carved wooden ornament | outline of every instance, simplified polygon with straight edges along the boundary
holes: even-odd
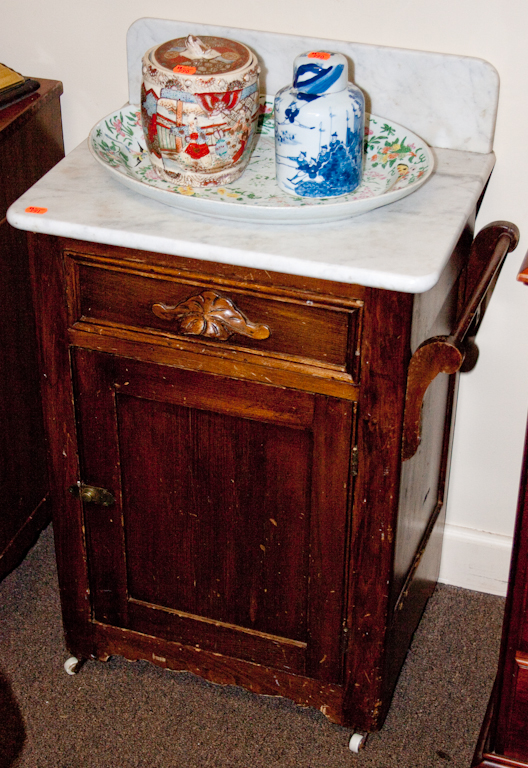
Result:
[[[179,320],[179,332],[184,335],[204,336],[226,341],[232,334],[237,334],[260,340],[270,337],[270,330],[266,325],[250,322],[230,299],[222,296],[213,291],[205,291],[200,294],[192,297],[175,306],[168,306],[162,303],[153,304],[152,310],[155,315],[166,321]]]

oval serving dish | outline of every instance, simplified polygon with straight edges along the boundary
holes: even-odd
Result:
[[[140,111],[138,105],[128,105],[100,120],[91,131],[88,143],[92,155],[117,181],[140,194],[177,209],[222,219],[270,223],[317,223],[346,219],[392,203],[417,191],[434,172],[434,158],[431,149],[413,132],[390,120],[372,115],[365,115],[365,141],[364,170],[361,184],[354,192],[339,198],[313,198],[295,197],[280,190],[275,180],[275,160],[273,98],[268,96],[262,103],[256,145],[246,170],[239,180],[229,184],[198,189],[162,179],[150,160],[142,132]]]

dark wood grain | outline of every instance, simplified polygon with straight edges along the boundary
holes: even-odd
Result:
[[[219,355],[227,348],[241,350],[268,358],[274,356],[285,361],[301,362],[325,367],[336,372],[347,372],[354,367],[356,348],[349,351],[349,335],[359,343],[357,328],[361,307],[360,300],[350,307],[344,307],[336,302],[331,307],[328,296],[324,303],[316,297],[272,296],[255,287],[242,291],[238,285],[223,285],[221,292],[216,286],[214,293],[225,300],[231,301],[244,316],[266,328],[268,332],[261,337],[235,331],[227,338],[196,333],[201,342],[214,345]],[[75,308],[70,321],[73,328],[81,323],[95,332],[99,325],[149,331],[178,337],[189,336],[175,316],[175,308],[187,303],[194,297],[211,292],[211,284],[196,280],[171,279],[162,272],[128,267],[124,262],[119,267],[91,263],[86,258],[82,260],[73,256],[67,261],[72,294],[75,298]]]
[[[343,481],[349,469],[352,408],[348,403],[282,389],[78,350],[75,356],[76,394],[81,431],[82,482],[110,488],[118,501],[109,509],[86,503],[85,516],[95,617],[102,621],[255,661],[259,660],[323,679],[339,681],[341,673],[340,629],[343,610],[341,588],[344,576],[348,490]]]
[[[476,749],[473,765],[482,768],[489,766],[528,766],[528,735],[526,725],[528,718],[528,431],[526,438],[515,528],[507,598],[504,617],[502,641],[496,680],[488,711]]]
[[[71,378],[70,356],[67,341],[67,317],[64,299],[65,289],[62,265],[57,257],[58,246],[56,238],[29,235],[31,277],[35,312],[38,318],[41,384],[44,418],[48,447],[48,461],[57,565],[67,647],[85,658],[93,655],[91,613],[87,564],[81,502],[67,490],[80,479],[75,414]]]
[[[473,760],[473,766],[480,768],[497,768],[504,765],[513,768],[526,768],[528,764],[528,731],[526,725],[528,721],[528,429],[525,443],[509,578],[500,655],[495,683]],[[517,279],[527,282],[527,260],[525,256]]]
[[[0,292],[2,311],[0,318],[0,347],[2,351],[2,362],[0,366],[0,432],[3,438],[0,453],[0,579],[10,572],[20,561],[50,518],[45,442],[43,426],[34,319],[30,285],[26,235],[10,226],[5,217],[8,206],[64,156],[59,98],[62,91],[61,83],[43,80],[40,89],[26,99],[0,111],[0,261],[1,269]]]
[[[27,98],[9,107],[0,110],[0,166],[2,170],[2,183],[0,187],[0,218],[4,217],[8,207],[42,176],[64,157],[64,149],[59,98],[62,93],[62,84],[56,81],[40,80],[41,88]]]
[[[357,729],[369,731],[378,729],[383,721],[383,666],[386,651],[395,539],[398,515],[401,460],[398,451],[401,444],[404,396],[407,367],[410,356],[410,341],[413,295],[371,289],[365,301],[360,397],[358,405],[358,465],[351,526],[351,549],[348,585],[348,643],[345,711]]]
[[[121,655],[130,660],[145,659],[159,666],[174,670],[188,670],[216,684],[241,686],[257,694],[287,697],[303,707],[317,707],[332,722],[344,725],[342,713],[342,687],[260,664],[256,664],[193,647],[97,623],[94,628],[96,646],[99,650],[96,657],[105,660],[111,655]]]
[[[423,441],[417,454],[404,465],[401,453],[408,368],[413,349],[434,334],[449,331],[456,316],[460,272],[467,260],[467,235],[436,288],[417,299],[411,295],[100,245],[35,236],[33,278],[39,309],[46,407],[52,461],[55,520],[64,621],[69,650],[77,656],[104,659],[113,653],[147,659],[172,669],[189,669],[216,683],[234,683],[268,695],[284,695],[303,705],[319,707],[333,722],[363,730],[377,730],[383,723],[407,648],[437,578],[457,378],[440,375],[426,394],[423,409]],[[171,307],[206,292],[227,298],[251,322],[270,329],[267,339],[235,333],[226,339],[187,335],[151,309],[158,302]],[[110,507],[82,501],[67,490],[76,483],[107,489],[116,500]]]

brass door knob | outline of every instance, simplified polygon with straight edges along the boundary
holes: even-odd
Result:
[[[94,486],[86,485],[82,483],[75,484],[68,489],[71,494],[80,499],[86,503],[92,503],[104,506],[110,506],[115,503],[115,499],[111,492],[106,489]]]

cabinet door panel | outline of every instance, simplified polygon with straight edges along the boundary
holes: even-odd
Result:
[[[302,641],[306,634],[306,611],[302,596],[306,593],[307,555],[307,528],[309,520],[309,478],[306,471],[311,462],[311,436],[307,431],[164,403],[151,403],[147,410],[142,399],[123,395],[118,398],[118,420],[122,434],[132,434],[136,429],[141,436],[141,450],[126,442],[120,445],[129,593],[131,598],[205,617]],[[156,525],[145,526],[144,507],[156,513]],[[287,604],[280,598],[287,593]]]
[[[353,410],[350,403],[322,396],[125,359],[77,349],[74,354],[80,439],[82,447],[83,482],[110,488],[117,503],[106,509],[84,504],[93,608],[96,620],[332,681],[341,677],[342,588],[346,550],[349,458]],[[324,629],[319,616],[325,611]]]

